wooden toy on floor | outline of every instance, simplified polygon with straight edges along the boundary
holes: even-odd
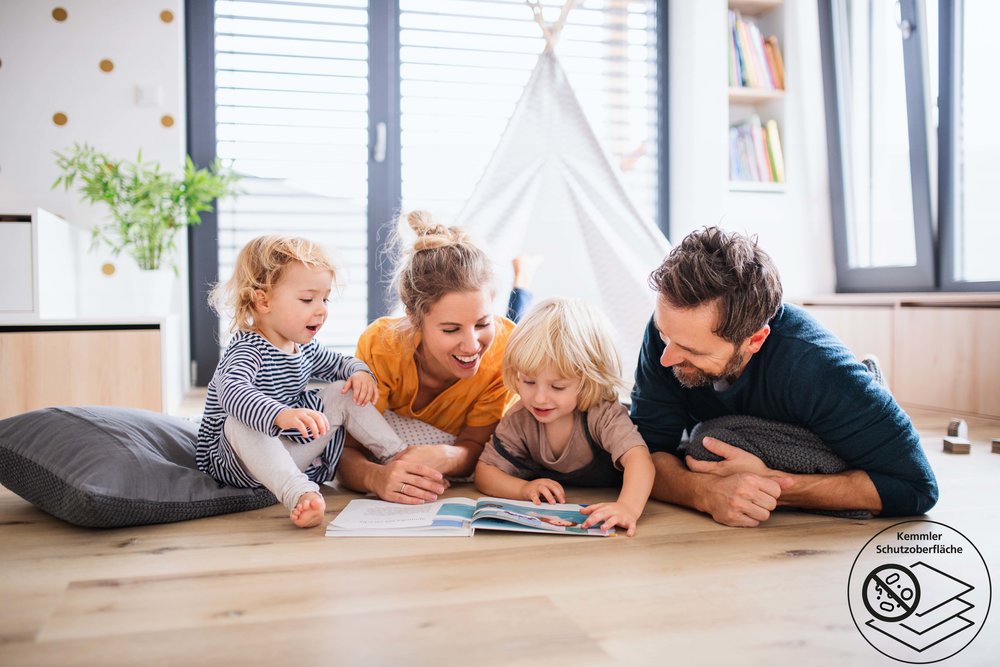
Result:
[[[952,437],[956,437],[968,440],[968,426],[966,422],[959,418],[952,418],[948,424],[947,435]]]
[[[970,443],[967,439],[955,436],[948,436],[943,439],[943,451],[954,454],[970,454]]]

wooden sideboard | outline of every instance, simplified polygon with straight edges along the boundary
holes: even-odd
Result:
[[[166,411],[165,355],[168,320],[144,322],[36,322],[13,325],[0,325],[0,418],[44,407],[60,405],[112,405]]]
[[[936,294],[842,294],[797,300],[847,344],[859,357],[871,353],[878,355],[890,387],[899,402],[906,405],[1000,418],[1000,293],[940,293]]]

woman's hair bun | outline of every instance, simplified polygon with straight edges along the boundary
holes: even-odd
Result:
[[[468,240],[468,236],[460,227],[449,227],[436,222],[430,212],[423,210],[416,210],[405,214],[405,220],[408,226],[416,233],[417,237],[413,245],[414,253],[457,244]]]

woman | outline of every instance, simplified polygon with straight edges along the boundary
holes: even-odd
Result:
[[[415,211],[406,216],[405,222],[417,234],[414,243],[401,254],[393,283],[406,312],[403,318],[380,318],[371,324],[358,341],[357,357],[369,365],[379,381],[378,409],[423,422],[455,436],[453,444],[422,444],[410,446],[384,464],[369,459],[363,450],[350,442],[342,456],[338,476],[343,486],[361,492],[372,492],[384,500],[412,504],[436,500],[448,485],[445,478],[470,476],[484,447],[513,397],[503,384],[501,363],[506,343],[515,322],[493,314],[494,278],[490,260],[460,228],[435,224],[428,212]],[[524,297],[525,275],[538,261],[515,262],[515,287],[511,306]]]

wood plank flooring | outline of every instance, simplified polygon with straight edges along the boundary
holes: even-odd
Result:
[[[607,539],[482,532],[472,538],[324,538],[322,529],[294,529],[280,507],[175,524],[114,530],[82,529],[60,522],[0,487],[0,666],[231,665],[492,665],[843,664],[892,664],[866,643],[854,625],[847,604],[847,578],[857,552],[876,533],[897,520],[854,521],[796,512],[780,512],[759,529],[728,529],[697,513],[651,500],[636,537]],[[983,553],[996,582],[1000,573],[1000,455],[990,453],[989,438],[1000,437],[1000,422],[969,418],[972,455],[949,455],[940,450],[948,414],[912,410],[942,486],[941,502],[928,516],[961,530]],[[999,612],[995,608],[975,642],[945,664],[995,665],[1000,652]],[[358,495],[326,488],[329,517]],[[587,503],[612,498],[611,491],[580,491],[570,499]],[[475,488],[463,484],[449,493],[474,498]]]

